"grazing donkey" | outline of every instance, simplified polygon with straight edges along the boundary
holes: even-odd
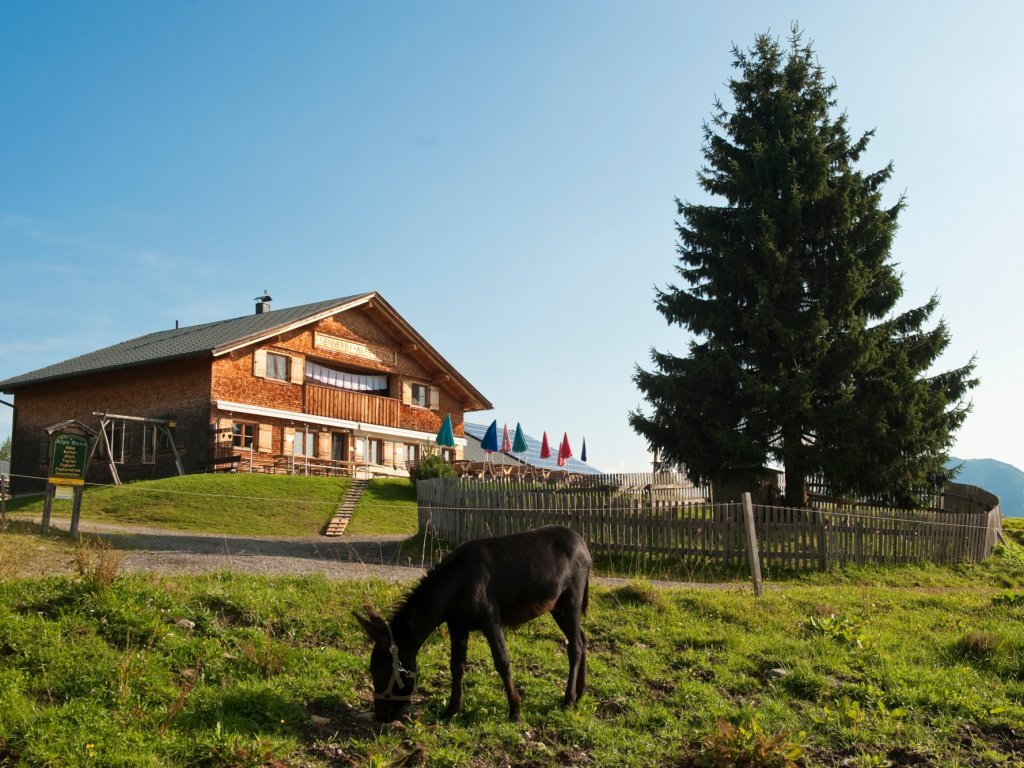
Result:
[[[579,621],[588,604],[588,575],[593,561],[581,536],[566,527],[548,526],[521,533],[466,542],[450,553],[404,598],[389,622],[368,605],[365,616],[354,614],[373,642],[370,670],[374,688],[374,713],[379,722],[401,718],[415,691],[418,676],[417,653],[430,634],[441,624],[447,622],[451,641],[452,693],[443,717],[451,717],[462,708],[464,670],[469,632],[479,630],[487,638],[496,668],[503,681],[509,704],[509,720],[520,720],[520,697],[514,686],[502,626],[516,627],[549,611],[568,640],[569,675],[562,706],[571,706],[583,694],[586,678],[586,640]]]

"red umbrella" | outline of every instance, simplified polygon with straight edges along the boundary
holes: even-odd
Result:
[[[506,453],[510,452],[512,448],[512,444],[510,438],[508,428],[506,423],[503,430],[503,437],[501,445],[501,452]]]
[[[565,466],[568,458],[572,457],[572,453],[567,436],[567,433],[564,433],[562,442],[560,444],[557,462],[558,466]]]
[[[545,459],[550,458],[551,454],[550,447],[549,449],[548,439],[545,431],[543,434],[542,442],[540,450],[540,458]]]

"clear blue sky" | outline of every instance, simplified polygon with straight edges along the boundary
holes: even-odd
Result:
[[[856,131],[878,129],[863,168],[896,163],[888,201],[905,191],[910,202],[893,253],[905,275],[906,306],[922,304],[936,291],[955,339],[942,367],[961,365],[976,351],[981,385],[954,452],[965,458],[993,457],[1024,468],[1021,335],[1024,82],[1020,45],[1024,3],[960,3],[406,2],[94,2],[3,3],[0,16],[0,379],[152,331],[248,314],[258,293],[269,289],[277,308],[377,289],[496,405],[495,411],[470,418],[522,424],[529,434],[569,435],[576,453],[585,434],[591,463],[608,471],[643,470],[649,455],[625,419],[642,401],[630,379],[634,363],[647,364],[650,346],[685,353],[685,332],[667,326],[653,307],[654,287],[675,280],[675,197],[697,201],[702,123],[731,73],[730,44],[749,45],[761,31],[785,35],[793,19],[806,29]],[[0,437],[10,433],[10,409],[0,406]]]

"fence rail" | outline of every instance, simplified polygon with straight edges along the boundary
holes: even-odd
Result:
[[[420,532],[428,531],[453,545],[484,536],[507,534],[549,524],[563,524],[579,532],[593,550],[615,553],[636,553],[646,558],[696,559],[725,566],[744,566],[747,562],[747,537],[741,504],[710,504],[679,499],[665,500],[593,486],[555,489],[521,483],[443,478],[417,483]],[[763,569],[825,570],[832,565],[928,562],[953,563],[966,560],[979,561],[990,556],[1002,529],[999,505],[983,512],[950,512],[939,510],[899,510],[863,505],[847,507],[834,504],[817,510],[753,505],[755,529]]]

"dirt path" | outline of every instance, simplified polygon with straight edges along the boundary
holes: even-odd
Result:
[[[241,536],[202,533],[82,521],[81,533],[100,535],[124,554],[121,570],[126,573],[195,574],[227,571],[270,576],[321,574],[328,578],[345,579],[377,578],[394,582],[413,582],[424,574],[424,570],[400,554],[400,546],[406,535],[346,535],[335,539],[322,536],[300,537]],[[651,581],[654,585],[664,587],[690,587],[698,589],[749,589],[749,585]],[[592,582],[607,585],[627,584],[628,578],[593,577]],[[67,529],[68,520],[55,520],[51,527]]]

